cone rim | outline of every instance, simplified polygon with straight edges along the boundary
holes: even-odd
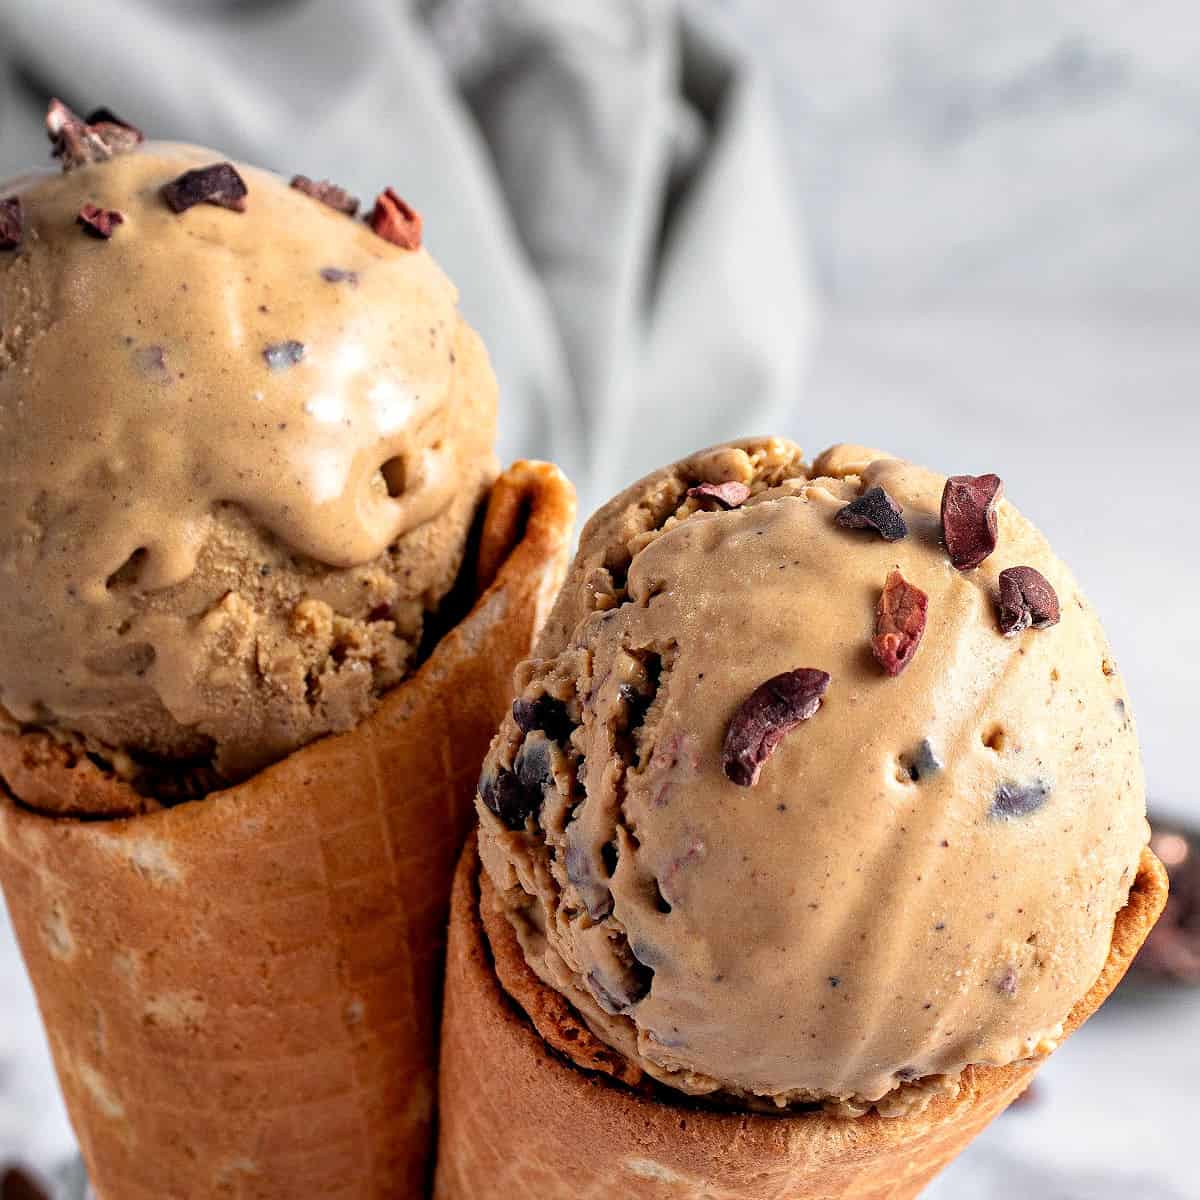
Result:
[[[487,496],[476,568],[478,584],[474,602],[459,622],[445,632],[418,668],[382,696],[373,711],[350,730],[317,738],[243,780],[181,804],[162,805],[138,796],[129,785],[86,757],[77,759],[42,731],[0,732],[0,808],[10,820],[49,821],[66,825],[102,823],[116,831],[136,823],[139,829],[151,831],[197,807],[217,806],[236,797],[247,784],[270,781],[311,764],[315,771],[331,743],[384,729],[397,710],[446,673],[447,665],[472,652],[472,644],[495,617],[494,608],[526,577],[539,573],[560,554],[573,528],[575,513],[574,489],[556,465],[536,460],[516,460],[497,478]],[[552,594],[542,598],[535,625],[541,626],[553,598]],[[73,806],[71,796],[87,796],[96,807]],[[21,794],[28,789],[54,803],[36,803]],[[554,593],[561,579],[562,570],[551,573]]]
[[[569,1072],[587,1082],[595,1094],[624,1105],[640,1119],[677,1125],[681,1118],[692,1124],[703,1123],[715,1137],[734,1136],[741,1140],[754,1131],[766,1134],[782,1126],[809,1139],[823,1137],[837,1145],[846,1129],[868,1130],[877,1150],[902,1146],[911,1136],[927,1133],[931,1126],[946,1127],[967,1122],[976,1108],[992,1104],[1007,1090],[1014,1099],[1049,1055],[996,1066],[973,1064],[963,1069],[958,1096],[937,1096],[920,1112],[886,1117],[874,1110],[855,1118],[833,1116],[819,1110],[770,1112],[718,1108],[682,1094],[673,1096],[660,1084],[650,1093],[633,1089],[600,1071],[587,1069],[548,1045],[537,1031],[524,1002],[514,997],[500,981],[494,955],[504,955],[503,974],[516,979],[531,998],[543,993],[559,996],[533,973],[524,959],[514,931],[504,919],[501,925],[511,934],[495,946],[488,935],[490,924],[480,910],[481,865],[476,838],[470,837],[464,847],[456,873],[451,910],[451,952],[469,972],[470,983],[489,1006],[501,1013],[507,1031],[549,1070]],[[1059,1046],[1094,1014],[1120,983],[1165,906],[1169,886],[1165,869],[1147,845],[1143,850],[1127,902],[1116,914],[1109,955],[1097,979],[1067,1016]]]

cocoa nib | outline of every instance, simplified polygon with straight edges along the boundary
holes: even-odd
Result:
[[[996,986],[998,992],[1003,995],[1010,997],[1015,996],[1018,989],[1018,978],[1016,970],[1010,966],[1005,971],[997,981]]]
[[[327,282],[332,283],[346,282],[350,287],[356,287],[358,283],[358,275],[356,271],[329,266],[320,269],[320,277]]]
[[[0,199],[0,250],[14,250],[20,245],[23,233],[23,214],[21,198],[16,195]]]
[[[91,126],[104,125],[113,125],[137,134],[140,140],[143,136],[141,131],[131,123],[121,118],[106,106],[101,106],[92,110],[85,119],[87,124]]]
[[[161,194],[174,213],[182,213],[201,203],[208,203],[240,212],[245,211],[245,198],[248,192],[245,182],[231,163],[222,162],[186,171],[162,187]]]
[[[111,238],[116,227],[124,222],[123,214],[116,210],[104,210],[93,204],[89,203],[83,205],[75,221],[83,228],[84,232],[95,238],[106,240]]]
[[[484,805],[510,829],[515,831],[524,829],[526,820],[537,812],[541,805],[542,795],[539,789],[526,787],[514,772],[500,767],[493,775],[485,771],[479,782],[479,795]]]
[[[360,203],[359,199],[340,187],[327,180],[315,181],[303,175],[297,174],[290,181],[291,187],[336,210],[352,217],[357,213]]]
[[[961,572],[978,566],[994,551],[997,541],[997,523],[996,504],[1003,494],[1003,481],[993,473],[980,476],[953,476],[946,481],[941,503],[941,517],[945,544],[953,566]]]
[[[1014,636],[1030,626],[1036,629],[1043,629],[1057,624],[1060,618],[1060,605],[1055,590],[1042,574],[1032,567],[1020,566],[1004,569],[999,576],[999,596],[998,613],[1000,630],[1006,636]]]
[[[900,507],[882,487],[875,486],[842,508],[836,515],[835,520],[838,525],[852,529],[872,529],[879,533],[885,541],[892,542],[900,540],[907,536],[908,529]]]
[[[875,633],[872,642],[872,650],[876,659],[889,675],[898,676],[913,658],[919,646],[926,624],[928,597],[922,590],[907,582],[898,570],[893,570],[889,575],[880,596],[877,608]]]
[[[1018,818],[1028,816],[1036,812],[1044,806],[1051,792],[1051,787],[1046,781],[1036,780],[1025,784],[1005,782],[998,787],[993,798],[989,813],[990,818],[1001,820]]]
[[[750,488],[743,483],[732,481],[720,484],[705,483],[690,487],[686,494],[688,498],[693,498],[703,505],[707,501],[712,507],[729,510],[739,507],[750,497]]]
[[[730,722],[723,745],[722,762],[726,777],[739,786],[752,787],[758,780],[763,765],[786,734],[816,713],[830,682],[830,675],[824,671],[808,668],[799,668],[773,677],[757,687],[742,703]]]
[[[61,159],[64,172],[93,163],[105,161],[135,148],[143,139],[142,131],[115,117],[108,109],[96,109],[86,122],[59,100],[53,98],[49,105],[45,120],[47,133],[52,143],[52,155]]]
[[[283,342],[267,345],[263,350],[263,358],[272,371],[285,369],[299,363],[303,359],[305,351],[304,343],[294,340],[288,340]]]
[[[405,250],[417,250],[421,247],[422,217],[392,189],[388,188],[377,197],[367,222],[374,233]]]
[[[553,741],[564,742],[570,735],[572,726],[565,705],[551,696],[544,694],[534,699],[519,698],[513,702],[512,710],[514,719],[521,731],[528,734],[540,729]]]
[[[1200,857],[1195,840],[1182,829],[1166,827],[1153,822],[1150,847],[1166,867],[1170,881],[1170,891],[1163,913],[1135,960],[1135,968],[1166,983],[1200,985]]]

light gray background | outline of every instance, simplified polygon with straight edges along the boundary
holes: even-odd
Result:
[[[814,452],[833,440],[864,440],[952,470],[1000,470],[1012,495],[1070,560],[1106,621],[1139,716],[1151,793],[1162,810],[1196,815],[1189,761],[1198,721],[1200,501],[1190,472],[1200,441],[1200,344],[1195,327],[1200,295],[1200,13],[1186,0],[1131,3],[1054,0],[855,0],[696,0],[750,43],[767,72],[782,115],[808,264],[822,308],[816,344],[786,432]],[[1018,1194],[1036,1200],[1199,1198],[1192,1143],[1200,1100],[1200,1007],[1195,996],[1126,993],[1101,1013],[1042,1071],[1042,1100],[1004,1116],[930,1191],[939,1200],[974,1200]],[[16,955],[0,929],[0,1158],[15,1150],[45,1163],[67,1146],[68,1137]]]

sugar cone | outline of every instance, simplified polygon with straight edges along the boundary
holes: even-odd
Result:
[[[889,1119],[873,1114],[852,1121],[815,1113],[781,1117],[720,1112],[643,1095],[580,1068],[549,1050],[524,1013],[543,1018],[547,990],[526,966],[508,921],[480,908],[478,855],[473,841],[465,848],[454,886],[448,954],[440,1084],[440,1135],[435,1200],[506,1200],[527,1196],[545,1200],[888,1200],[910,1200],[1028,1085],[1039,1064],[1030,1061],[1001,1068],[968,1067],[957,1099],[937,1099],[921,1114]],[[1128,904],[1116,918],[1110,955],[1099,979],[1072,1012],[1065,1028],[1069,1034],[1091,1015],[1119,981],[1166,902],[1166,876],[1157,859],[1146,850]],[[498,974],[521,1000],[520,1006],[499,986]]]
[[[52,811],[119,785],[85,760],[75,763],[30,736],[0,738],[0,770],[9,792],[0,805],[0,877],[43,1016],[70,1115],[99,1200],[298,1200],[405,1200],[426,1194],[435,1092],[436,1012],[450,883],[459,848],[469,826],[478,766],[509,698],[513,666],[525,655],[561,581],[575,510],[570,486],[554,467],[519,462],[497,482],[485,520],[479,562],[484,590],[468,615],[443,637],[417,674],[388,694],[374,715],[348,734],[317,741],[238,786],[190,804],[122,819],[87,820],[39,815],[12,798]]]

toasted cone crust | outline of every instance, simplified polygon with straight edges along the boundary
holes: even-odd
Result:
[[[174,808],[118,820],[55,819],[14,804],[12,795],[38,804],[108,795],[112,812],[126,789],[85,760],[73,765],[24,737],[0,737],[0,765],[10,793],[0,801],[0,877],[39,1002],[67,1103],[99,1200],[199,1200],[203,1198],[394,1200],[425,1195],[435,1093],[436,1009],[449,890],[457,852],[468,830],[479,763],[509,698],[512,667],[527,654],[561,580],[575,512],[570,484],[550,465],[522,463],[500,478],[485,525],[483,560],[502,566],[469,615],[443,638],[425,664],[353,732],[313,743],[235,788]]]
[[[478,853],[472,840],[464,850],[453,892],[442,1038],[439,1157],[434,1200],[505,1200],[522,1195],[545,1200],[843,1200],[910,1200],[1028,1085],[1040,1062],[1024,1062],[1001,1068],[967,1067],[957,1099],[938,1098],[921,1114],[888,1119],[873,1113],[851,1121],[815,1113],[780,1117],[719,1112],[642,1095],[580,1069],[551,1051],[499,985],[497,976],[516,983],[523,1006],[531,993],[545,988],[526,967],[507,921],[487,923],[497,935],[489,947],[480,913]],[[1102,974],[1065,1023],[1068,1035],[1095,1011],[1120,980],[1166,902],[1166,875],[1159,861],[1146,849],[1128,904],[1116,917],[1111,952]]]

